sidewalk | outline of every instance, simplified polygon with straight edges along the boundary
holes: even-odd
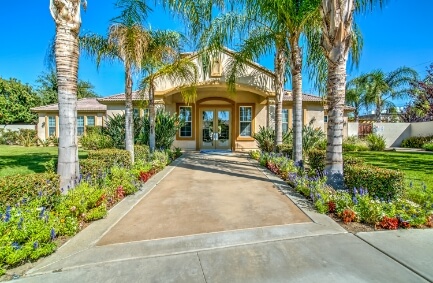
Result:
[[[93,223],[63,246],[54,254],[37,262],[26,276],[14,282],[243,282],[427,282],[433,280],[432,263],[433,246],[431,230],[402,231],[398,238],[386,233],[360,233],[359,237],[348,233],[328,217],[311,211],[300,197],[274,176],[240,154],[218,155],[189,153],[152,178],[138,194],[127,198],[111,210],[107,218]]]

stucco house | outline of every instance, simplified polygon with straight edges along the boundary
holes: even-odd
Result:
[[[227,89],[225,71],[225,67],[233,53],[229,50],[224,50],[218,58],[214,58],[209,73],[199,73],[200,80],[197,89],[197,98],[195,102],[188,105],[184,103],[179,88],[168,80],[160,79],[157,83],[155,102],[158,107],[162,107],[172,113],[180,113],[184,118],[186,123],[177,134],[174,146],[187,150],[217,149],[234,150],[247,150],[257,148],[252,135],[259,130],[259,126],[274,126],[275,94],[273,87],[273,73],[255,62],[250,62],[244,72],[237,77],[236,94],[230,94]],[[85,125],[102,125],[107,116],[123,112],[125,99],[124,93],[97,99],[80,99],[77,106],[79,134],[84,133]],[[311,119],[315,118],[314,126],[326,130],[327,116],[322,97],[307,94],[303,94],[303,123],[307,124]],[[53,134],[58,135],[58,110],[57,105],[49,105],[31,109],[39,114],[38,131],[39,138],[44,139]],[[283,131],[292,127],[293,99],[290,91],[286,91],[284,95],[283,110]],[[134,112],[142,116],[146,110],[139,106],[148,98],[139,95],[138,92],[133,92]],[[188,55],[199,67],[201,63],[198,56],[192,53]],[[347,136],[347,112],[352,110],[348,108],[345,112],[345,132]]]

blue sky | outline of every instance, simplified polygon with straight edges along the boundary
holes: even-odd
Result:
[[[362,73],[377,69],[391,71],[403,65],[413,68],[418,71],[421,77],[425,77],[425,70],[428,65],[433,62],[433,36],[431,36],[431,14],[433,10],[433,0],[417,0],[416,4],[406,0],[389,0],[382,10],[378,9],[364,15],[357,15],[356,20],[362,31],[364,38],[364,47],[359,68],[348,72],[348,80]],[[36,79],[42,72],[47,70],[44,61],[47,48],[55,33],[55,27],[48,8],[49,0],[38,1],[4,1],[0,13],[0,21],[2,41],[0,45],[0,77],[5,78],[13,77],[32,85],[36,85]],[[80,58],[79,75],[81,79],[90,81],[95,87],[95,91],[102,96],[123,92],[124,88],[124,78],[122,67],[119,63],[103,63],[98,70],[92,60],[83,54]],[[106,33],[109,22],[117,13],[113,5],[114,1],[100,0],[88,0],[88,10],[82,12],[82,32]],[[157,5],[149,16],[147,25],[153,29],[172,29],[184,32],[183,23]],[[259,62],[268,68],[273,69],[273,58],[269,56],[261,58]],[[304,75],[304,92],[315,93],[311,88],[306,75]],[[397,106],[403,106],[406,101],[396,101]]]

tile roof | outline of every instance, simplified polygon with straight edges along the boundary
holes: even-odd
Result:
[[[99,102],[109,102],[114,101],[112,102],[119,101],[125,101],[125,94],[123,93],[118,94],[112,95],[107,97],[99,98],[98,99]],[[144,94],[144,96],[137,91],[133,91],[132,94],[132,100],[135,101],[139,100],[148,99],[148,95],[146,94]]]
[[[323,98],[321,97],[309,94],[303,94],[303,101],[316,102],[322,102],[323,100]],[[293,101],[293,97],[291,91],[285,91],[283,98],[283,101]]]
[[[97,101],[97,98],[84,98],[82,99],[78,99],[77,102],[77,110],[80,111],[106,111],[107,107]],[[50,104],[48,105],[31,108],[31,110],[35,112],[52,111],[58,111],[58,105],[57,103],[55,104]]]

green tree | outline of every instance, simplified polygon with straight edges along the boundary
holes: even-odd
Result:
[[[102,59],[111,60],[111,61],[118,60],[123,64],[125,75],[125,123],[126,127],[125,134],[125,147],[130,153],[132,162],[134,162],[134,140],[132,90],[133,86],[132,73],[134,69],[138,69],[142,66],[142,61],[148,48],[151,35],[141,24],[147,16],[149,8],[143,0],[118,0],[114,6],[122,11],[119,16],[113,19],[107,37],[92,34],[81,37],[80,42],[81,48],[95,59],[98,67]]]
[[[366,78],[366,75],[362,75],[348,82],[346,86],[346,94],[345,99],[347,104],[355,108],[354,111],[354,118],[355,122],[359,122],[359,113],[362,108],[368,105],[366,98],[366,86],[365,82]]]
[[[198,78],[198,71],[194,62],[188,57],[182,57],[180,51],[183,37],[179,33],[172,31],[152,31],[149,42],[149,46],[142,60],[141,70],[144,76],[141,82],[141,94],[148,93],[149,99],[149,148],[152,153],[155,149],[155,118],[156,114],[155,107],[155,94],[156,84],[158,80],[168,80],[174,84],[181,92],[183,99],[186,103],[191,103],[195,101],[196,95],[196,86]]]
[[[250,60],[256,60],[262,55],[275,52],[274,63],[274,84],[276,95],[275,124],[277,145],[282,144],[282,106],[285,82],[287,77],[286,69],[288,63],[291,75],[295,108],[294,109],[294,158],[296,162],[302,160],[302,60],[302,51],[300,40],[302,34],[308,36],[314,34],[305,32],[311,28],[319,25],[319,0],[290,0],[268,1],[245,0],[237,2],[235,6],[244,13],[231,12],[223,14],[214,19],[205,29],[201,41],[201,49],[221,50],[222,45],[234,42],[238,33],[245,34],[244,39],[240,43],[240,50],[234,55],[235,61],[230,64],[228,79],[229,89],[233,90],[235,86],[236,74],[242,71],[244,63]],[[190,18],[193,27],[200,27],[203,23],[198,22],[194,12]],[[181,1],[183,5],[188,6],[187,1]]]
[[[69,188],[74,187],[75,181],[79,175],[78,147],[77,142],[77,89],[79,52],[78,37],[81,25],[81,16],[80,12],[82,0],[50,0],[49,8],[56,26],[55,47],[55,52],[56,70],[58,82],[59,120],[59,148],[57,172],[60,176],[60,185],[65,194]]]
[[[26,84],[22,84],[19,80],[12,78],[8,80],[0,78],[0,124],[25,123],[35,123],[37,120],[37,115],[31,112],[30,108],[40,105],[40,99],[30,85]]]
[[[375,112],[376,122],[381,122],[382,118],[382,110],[385,108],[391,108],[396,107],[391,100],[395,99],[407,97],[412,89],[411,83],[415,82],[417,78],[417,73],[413,69],[406,67],[402,67],[390,72],[386,73],[381,70],[376,70],[368,74],[364,77],[365,99],[367,103],[375,106]]]
[[[354,46],[353,42],[356,37],[356,30],[354,27],[354,11],[362,12],[378,3],[380,6],[385,0],[342,0],[338,1],[330,0],[322,0],[322,4],[320,8],[322,19],[322,38],[321,43],[327,63],[327,74],[326,95],[328,111],[327,144],[326,162],[325,171],[327,175],[329,184],[337,188],[343,188],[343,162],[342,147],[344,116],[346,81],[346,67],[350,49]]]
[[[43,73],[38,77],[37,82],[39,85],[37,91],[41,99],[42,105],[58,103],[58,92],[57,75],[53,70],[48,73]],[[90,82],[86,81],[78,80],[77,85],[77,99],[85,98],[98,97],[98,95],[94,91],[94,86]]]

